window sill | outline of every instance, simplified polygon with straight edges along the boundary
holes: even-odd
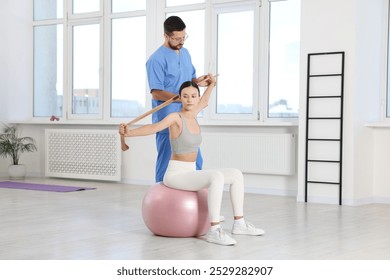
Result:
[[[236,121],[228,120],[230,121],[225,120],[211,121],[210,120],[206,122],[203,121],[198,119],[199,124],[202,126],[211,126],[209,127],[216,126],[224,127],[228,126],[253,127],[291,127],[298,126],[298,120],[296,121],[279,121],[274,120],[270,121],[243,121],[245,120]]]
[[[258,127],[298,127],[298,120],[294,121],[273,120],[263,121],[243,121],[245,120],[235,121],[228,120],[208,121],[206,122],[201,119],[198,119],[199,125],[207,127]],[[126,122],[130,120],[119,119],[116,121],[111,120],[109,121],[83,120],[66,120],[52,121],[44,119],[33,119],[28,121],[9,121],[14,124],[31,125],[48,125],[59,126],[66,125],[89,126],[118,126],[122,122]],[[141,121],[134,125],[143,125],[147,124],[151,122],[149,118]],[[390,122],[389,125],[390,128]]]
[[[21,121],[11,121],[9,122],[14,124],[31,125],[81,125],[79,126],[88,125],[98,125],[96,126],[105,125],[119,125],[120,121],[116,122],[100,121],[93,120],[95,121],[83,120],[61,120],[57,121],[43,120],[37,119],[39,120]]]
[[[384,122],[369,122],[365,123],[365,126],[371,128],[390,128],[390,122],[382,121]]]

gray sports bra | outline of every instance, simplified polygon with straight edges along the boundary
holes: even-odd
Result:
[[[170,139],[171,149],[174,154],[185,154],[190,153],[197,152],[200,145],[202,141],[202,138],[201,133],[197,134],[195,134],[191,133],[188,129],[185,121],[179,113],[179,115],[182,120],[182,130],[180,134],[177,138],[173,139]]]

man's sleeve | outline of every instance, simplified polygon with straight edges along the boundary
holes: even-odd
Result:
[[[164,90],[164,81],[165,77],[164,68],[161,62],[158,60],[154,58],[150,58],[146,64],[146,66],[148,81],[150,92],[153,90]]]

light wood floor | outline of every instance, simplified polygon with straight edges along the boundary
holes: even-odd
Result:
[[[232,247],[227,247],[210,244],[201,239],[193,238],[167,238],[155,236],[144,225],[141,212],[142,199],[148,187],[115,183],[33,178],[25,181],[36,183],[51,183],[61,185],[96,187],[96,190],[64,193],[22,190],[0,189],[0,260],[19,260],[24,259],[53,260],[107,260],[130,259],[144,260],[157,259],[208,260],[241,259],[278,260],[307,259],[325,260],[390,259],[390,205],[376,204],[356,207],[298,203],[291,197],[286,197],[246,194],[246,218],[267,232],[261,237],[234,236],[239,243]],[[230,230],[232,223],[228,192],[223,201],[223,213],[227,219],[223,227]]]

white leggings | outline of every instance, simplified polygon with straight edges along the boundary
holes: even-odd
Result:
[[[243,216],[244,190],[243,173],[237,169],[232,168],[204,170],[196,170],[196,162],[186,162],[174,160],[170,160],[163,181],[166,186],[176,189],[191,191],[198,191],[204,188],[208,188],[208,204],[210,219],[211,222],[219,222],[224,185],[229,183],[230,187],[230,195],[234,216]]]

